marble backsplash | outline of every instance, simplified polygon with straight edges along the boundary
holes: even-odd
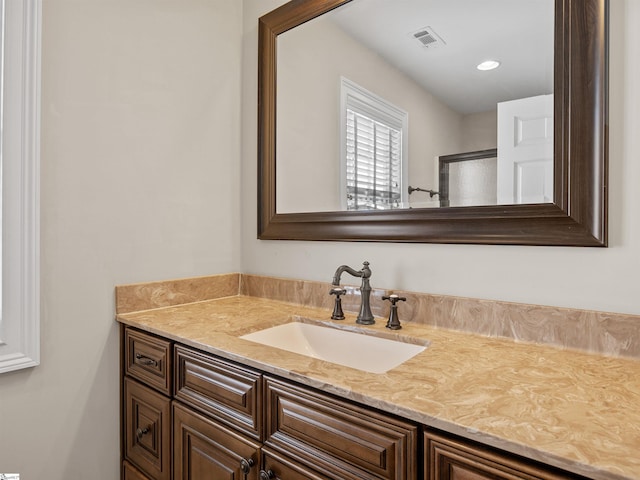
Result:
[[[640,316],[480,299],[467,298],[414,292],[372,289],[371,305],[374,315],[385,318],[389,313],[389,305],[381,297],[393,293],[406,297],[408,301],[399,303],[399,315],[402,322],[412,322],[488,336],[510,338],[518,341],[538,343],[592,352],[604,355],[640,358]],[[229,296],[241,295],[266,298],[332,310],[335,297],[329,295],[330,283],[233,273],[218,275],[120,286],[116,287],[116,313],[124,313],[208,300]],[[347,293],[343,298],[343,309],[348,312],[357,312],[360,304],[360,294],[357,286],[346,286]]]
[[[116,300],[116,314],[132,312],[172,306],[230,296],[238,295],[241,275],[236,273],[218,275],[142,283],[117,286],[115,290]]]

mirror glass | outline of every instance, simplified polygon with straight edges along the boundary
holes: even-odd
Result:
[[[277,36],[276,157],[276,213],[323,212],[547,203],[554,201],[553,157],[554,81],[554,0],[354,0]],[[498,150],[496,155],[471,158],[475,153]],[[497,62],[497,68],[481,67],[487,61]]]

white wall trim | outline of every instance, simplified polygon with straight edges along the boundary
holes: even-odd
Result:
[[[3,59],[4,69],[3,82],[1,158],[2,174],[2,256],[2,307],[0,321],[0,373],[34,366],[40,364],[40,195],[40,91],[41,39],[41,0],[29,0],[11,1],[1,0],[4,20]]]

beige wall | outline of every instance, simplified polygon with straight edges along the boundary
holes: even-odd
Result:
[[[490,111],[466,115],[462,118],[462,151],[465,152],[497,148],[497,110]]]
[[[239,211],[241,4],[238,0],[126,0],[45,0],[43,9],[42,96],[42,364],[34,369],[0,375],[0,472],[20,472],[23,480],[117,480],[119,457],[118,329],[114,321],[114,284],[235,271],[240,270]]]
[[[244,0],[245,44],[243,86],[243,236],[243,271],[252,273],[330,281],[335,267],[344,263],[357,266],[364,260],[369,260],[373,273],[371,285],[426,292],[639,314],[638,277],[640,270],[640,189],[637,185],[640,174],[640,137],[634,133],[640,128],[640,88],[636,84],[640,74],[640,31],[635,27],[640,21],[640,2],[633,0],[611,0],[610,149],[610,214],[610,245],[609,249],[500,246],[430,245],[408,244],[269,241],[256,241],[256,164],[256,123],[255,116],[256,90],[257,34],[256,23],[258,16],[285,2],[279,0]]]

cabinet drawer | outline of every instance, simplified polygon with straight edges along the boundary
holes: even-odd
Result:
[[[124,435],[125,457],[147,475],[155,480],[170,480],[171,442],[170,399],[144,386],[129,378],[125,378],[124,385],[125,402],[124,406],[125,422]]]
[[[126,374],[131,376],[169,396],[171,395],[171,360],[171,342],[127,327],[125,331],[125,356]]]
[[[417,477],[416,469],[417,427],[410,423],[319,393],[278,380],[265,377],[266,412],[266,444],[281,453],[294,457],[317,471],[325,473],[331,478],[352,479],[413,479]]]
[[[215,418],[225,424],[238,429],[256,440],[262,440],[262,387],[260,374],[246,368],[238,366],[207,354],[176,345],[175,352],[175,398]]]
[[[258,480],[260,455],[260,444],[197,413],[179,404],[174,401],[173,412],[174,434],[174,480],[232,480],[236,479],[251,480]]]
[[[488,447],[479,446],[467,441],[443,435],[430,431],[424,431],[424,446],[425,478],[431,480],[559,480],[580,479],[581,477],[540,465],[503,452],[498,452]]]

